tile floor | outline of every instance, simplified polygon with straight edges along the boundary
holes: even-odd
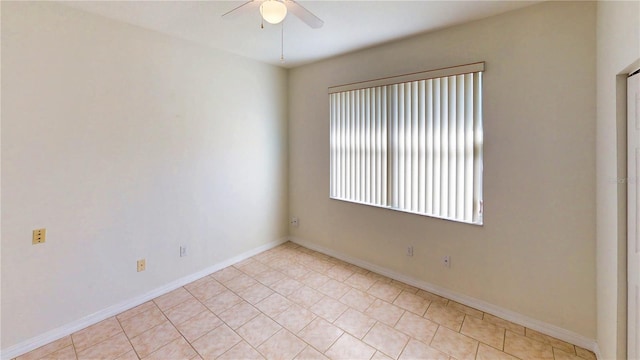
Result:
[[[506,359],[596,359],[594,354],[581,348],[485,313],[291,243],[287,243],[196,281],[160,297],[19,357],[18,360],[33,359],[348,359],[474,359],[483,360]]]

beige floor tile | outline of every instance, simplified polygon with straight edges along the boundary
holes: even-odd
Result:
[[[289,296],[288,298],[294,302],[306,308],[309,308],[315,304],[325,296],[316,290],[313,289],[305,285],[301,288]]]
[[[159,297],[153,300],[159,308],[163,311],[165,311],[183,302],[195,298],[186,289],[181,287],[177,289]]]
[[[480,320],[474,317],[466,316],[462,326],[461,333],[480,341],[481,342],[489,345],[497,349],[502,350],[504,345],[505,329],[483,320]]]
[[[254,285],[259,284],[259,282],[253,278],[243,273],[242,274],[228,281],[223,283],[226,287],[236,293],[242,292],[244,290]]]
[[[556,348],[554,348],[553,351],[555,360],[583,360],[582,358],[574,354],[572,354]]]
[[[256,307],[261,311],[270,317],[274,318],[281,313],[287,309],[292,306],[292,302],[288,300],[284,297],[278,293],[274,293],[257,304],[256,303]]]
[[[264,285],[269,286],[278,282],[286,277],[282,272],[275,270],[270,270],[263,272],[255,276],[255,279]]]
[[[510,355],[496,349],[487,345],[481,343],[479,346],[477,355],[476,360],[518,360],[518,359]]]
[[[365,275],[369,273],[370,273],[370,271],[366,269],[359,267],[359,266],[347,263],[348,264],[347,267],[357,273]]]
[[[466,336],[441,326],[438,329],[430,345],[432,347],[445,353],[450,355],[459,360],[471,360],[475,359],[479,343],[477,341]]]
[[[235,330],[244,324],[258,315],[260,311],[250,304],[244,301],[243,301],[221,313],[217,316],[223,321],[231,328]]]
[[[452,301],[447,302],[447,306],[454,309],[464,313],[468,315],[479,319],[483,319],[484,312],[483,314],[483,312],[465,305]]]
[[[73,346],[68,346],[64,348],[40,358],[42,360],[73,360],[77,359],[77,356],[75,350]]]
[[[449,356],[417,340],[411,339],[406,346],[403,351],[399,358],[401,360],[448,360]]]
[[[125,320],[134,316],[152,309],[157,307],[153,301],[149,301],[133,308],[122,313],[117,315],[116,318],[121,322]]]
[[[510,331],[506,331],[504,351],[505,352],[524,360],[533,359],[553,359],[553,353],[551,345],[546,344],[524,336],[516,334]]]
[[[347,279],[354,274],[354,271],[344,266],[340,265],[336,265],[325,271],[325,275],[329,276],[331,278],[341,282],[345,281]]]
[[[269,262],[268,265],[269,266],[280,271],[281,271],[286,268],[295,264],[295,260],[289,257],[291,256],[287,255],[279,255]]]
[[[311,288],[316,290],[329,281],[331,278],[327,276],[314,271],[311,271],[301,278],[300,281]]]
[[[392,358],[379,351],[375,351],[377,352],[371,357],[371,360],[393,360]]]
[[[94,325],[90,326],[71,335],[75,348],[80,351],[114,336],[115,335],[123,331],[119,323],[115,317],[111,317]]]
[[[344,283],[362,291],[367,291],[376,281],[375,279],[367,276],[360,273],[355,273],[344,281]]]
[[[375,349],[350,335],[345,333],[333,344],[325,354],[331,359],[336,360],[370,359],[376,351]]]
[[[133,350],[131,344],[123,332],[121,332],[116,335],[81,351],[77,351],[78,360],[114,359],[132,350]]]
[[[308,345],[290,332],[285,329],[282,329],[257,348],[259,352],[268,359],[275,359],[288,360],[292,359],[300,353],[300,352]]]
[[[16,360],[49,359],[99,359],[136,360],[140,354],[148,359],[259,359],[270,358],[323,359],[332,358],[385,360],[394,359],[438,359],[463,360],[474,356],[479,360],[549,359],[564,360],[596,360],[593,353],[568,343],[392,279],[289,242],[208,276],[204,277],[162,296],[22,356]]]
[[[343,331],[339,328],[321,318],[317,318],[297,334],[305,341],[319,351],[324,352],[343,334]]]
[[[438,328],[438,324],[410,312],[405,312],[395,326],[396,329],[426,344],[430,343]]]
[[[424,290],[420,290],[415,294],[426,299],[432,302],[439,302],[444,304],[445,306],[449,301],[449,300],[445,298],[432,293]]]
[[[525,332],[526,336],[538,341],[551,345],[555,348],[557,348],[571,354],[575,354],[575,349],[574,345],[568,343],[528,328],[526,328]]]
[[[393,304],[398,306],[404,309],[412,312],[421,316],[423,316],[429,306],[430,301],[423,298],[417,295],[406,291],[402,291],[397,297],[394,301]]]
[[[351,264],[342,260],[336,258],[330,257],[326,260],[328,261],[335,265],[339,265],[344,267],[346,268],[350,268]]]
[[[252,263],[238,266],[237,268],[247,274],[254,277],[259,274],[265,272],[269,270],[268,266],[264,264],[254,260]]]
[[[192,343],[192,345],[197,352],[206,360],[213,359],[221,355],[241,341],[243,339],[226,325],[221,325]]]
[[[366,291],[370,294],[374,296],[387,302],[392,303],[396,298],[402,291],[399,287],[390,284],[390,283],[379,281],[376,282]]]
[[[219,318],[210,311],[206,310],[186,321],[178,325],[177,328],[188,341],[192,342],[224,323]]]
[[[228,266],[230,267],[225,268],[214,273],[211,276],[218,281],[222,283],[228,282],[229,281],[238,276],[243,275],[241,271],[236,268],[232,266]]]
[[[238,262],[233,265],[236,268],[242,271],[242,268],[249,265],[259,263],[252,257],[251,257]]]
[[[303,262],[304,265],[309,269],[313,271],[321,273],[325,273],[335,266],[335,264],[334,264],[329,261],[322,259],[315,259],[315,260],[307,262]]]
[[[45,356],[60,350],[72,344],[71,336],[65,336],[65,337],[38,348],[32,351],[18,357],[16,360],[34,360],[39,359]]]
[[[374,272],[369,272],[365,275],[377,281],[375,282],[387,283],[391,283],[392,281],[392,279]]]
[[[254,256],[253,259],[259,262],[267,264],[277,256],[277,254],[275,254],[271,251],[268,250]]]
[[[151,329],[137,336],[130,339],[131,343],[139,357],[143,358],[154,352],[165,345],[181,337],[181,335],[175,327],[168,321]]]
[[[174,360],[187,360],[193,358],[198,354],[196,352],[191,346],[183,337],[179,337],[179,338],[173,341],[157,350],[144,359],[153,360],[165,360],[169,359]]]
[[[399,356],[402,351],[409,340],[408,336],[388,326],[381,323],[376,323],[363,339],[364,342],[368,344],[387,355],[395,359]]]
[[[292,278],[287,277],[270,286],[273,290],[283,295],[284,296],[288,296],[300,289],[304,284]]]
[[[134,350],[132,350],[116,358],[116,360],[139,360],[139,358]]]
[[[340,298],[340,302],[341,302],[353,308],[362,312],[366,310],[376,299],[375,297],[364,292],[360,290],[354,288],[349,290],[344,296]]]
[[[578,346],[576,346],[576,354],[580,357],[584,359],[591,360],[597,360],[596,357],[594,353],[588,350],[582,348]]]
[[[317,316],[312,312],[298,305],[293,304],[293,305],[275,317],[275,319],[277,322],[288,330],[295,334],[301,330],[317,317]]]
[[[373,326],[376,322],[376,320],[354,309],[349,308],[336,320],[334,321],[334,325],[338,326],[352,335],[358,339],[362,339],[366,334]]]
[[[237,330],[237,333],[252,346],[257,347],[269,338],[282,329],[280,325],[264,314],[260,314],[245,324]]]
[[[300,279],[312,270],[306,268],[305,266],[294,264],[294,265],[287,267],[284,269],[282,269],[282,272],[289,277],[295,279]]]
[[[401,289],[411,293],[415,294],[421,289],[419,289],[415,287],[396,280],[392,280],[391,284],[400,288]]]
[[[208,275],[199,279],[188,284],[184,285],[184,287],[187,291],[191,292],[191,290],[195,288],[205,284],[215,279],[209,275]]]
[[[238,295],[251,304],[254,305],[263,300],[275,292],[263,284],[258,283],[238,293]]]
[[[485,313],[483,319],[484,320],[492,323],[500,327],[502,327],[515,333],[521,335],[525,335],[525,327],[508,321],[490,314]]]
[[[201,302],[194,298],[193,298],[175,306],[166,311],[165,310],[165,314],[170,321],[175,325],[180,324],[188,320],[194,316],[208,309],[201,303]]]
[[[303,349],[303,351],[298,354],[295,358],[295,360],[328,360],[328,358],[318,351],[312,347],[308,346]]]
[[[149,308],[149,310],[120,321],[120,324],[129,338],[134,337],[166,321],[167,319],[161,310],[154,304],[154,306]]]
[[[260,353],[244,341],[241,341],[219,357],[216,359],[223,360],[259,360],[264,358]]]
[[[436,302],[432,302],[426,312],[424,317],[437,323],[444,326],[456,331],[459,331],[464,320],[465,314],[459,311],[452,308],[447,307],[441,303]]]
[[[210,277],[208,277],[211,281],[206,282],[196,287],[187,288],[190,293],[197,299],[203,302],[227,290],[224,286],[214,279]]]
[[[214,314],[219,314],[223,312],[244,300],[229,290],[225,290],[225,291],[203,302],[204,305],[211,310]]]
[[[390,326],[394,326],[403,314],[404,310],[394,305],[388,303],[384,301],[377,299],[365,312],[365,314]]]
[[[331,279],[325,283],[316,290],[320,291],[322,293],[335,299],[339,299],[347,293],[352,287],[333,279]]]
[[[331,322],[335,321],[340,315],[346,311],[348,307],[340,302],[329,297],[326,296],[320,300],[309,309],[316,314]]]

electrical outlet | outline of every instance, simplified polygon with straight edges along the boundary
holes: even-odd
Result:
[[[296,217],[292,217],[290,223],[292,227],[298,227],[299,225],[299,219]]]
[[[442,258],[442,262],[445,267],[450,268],[451,266],[451,260],[450,256],[447,255]]]
[[[37,230],[33,230],[32,244],[37,244],[44,243],[46,240],[46,229],[35,229]]]
[[[187,256],[187,246],[183,245],[184,246],[180,246],[180,257],[184,257]]]
[[[413,246],[408,246],[406,252],[406,256],[413,256],[414,251]]]
[[[146,261],[145,259],[141,259],[137,261],[137,272],[141,272],[146,270]]]

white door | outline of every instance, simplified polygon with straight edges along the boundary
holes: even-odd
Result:
[[[628,359],[640,359],[640,231],[640,192],[638,188],[640,176],[640,73],[628,78],[628,114],[627,119],[628,141],[627,147],[628,151],[628,206],[628,275]]]

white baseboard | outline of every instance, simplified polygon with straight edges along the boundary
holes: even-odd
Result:
[[[290,237],[289,240],[300,245],[358,266],[374,272],[435,294],[493,315],[520,325],[592,351],[598,355],[598,349],[596,341],[581,335],[554,325],[538,320],[466,295],[460,294],[439,286],[428,283],[394,271],[384,267],[358,259],[295,237]]]
[[[602,356],[601,351],[597,343],[595,344],[595,348],[596,349],[592,350],[595,354],[596,355],[596,359],[605,359]]]
[[[284,238],[258,247],[216,264],[198,272],[173,281],[167,284],[136,297],[119,303],[82,318],[60,327],[19,343],[1,351],[0,356],[1,360],[9,360],[66,336],[137,306],[215,272],[282,244],[288,240],[288,238]]]

